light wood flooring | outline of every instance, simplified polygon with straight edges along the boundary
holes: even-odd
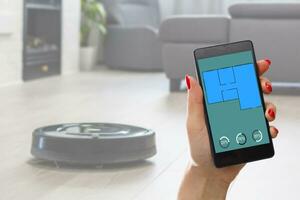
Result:
[[[1,115],[0,126],[2,130],[0,134],[0,156],[2,160],[0,164],[0,200],[53,200],[78,200],[109,200],[120,199],[124,200],[175,199],[178,186],[188,159],[188,151],[185,132],[185,119],[186,97],[184,92],[178,93],[168,93],[168,81],[163,73],[145,73],[99,70],[95,72],[53,77],[29,82],[22,84],[0,88],[0,111]],[[58,168],[53,164],[46,164],[35,159],[30,155],[31,137],[32,132],[36,127],[65,122],[108,122],[125,123],[147,127],[156,131],[158,152],[156,156],[144,162],[108,167],[79,167],[63,166]],[[300,134],[299,130],[300,122],[300,96],[276,95],[267,98],[278,105],[278,119],[275,123],[280,131],[280,135],[274,142],[276,153],[275,158],[248,164],[231,187],[227,199],[239,200],[293,199],[300,199]]]

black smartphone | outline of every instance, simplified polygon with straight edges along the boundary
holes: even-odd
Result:
[[[221,167],[264,159],[274,156],[274,150],[270,132],[269,124],[265,116],[265,106],[257,68],[256,59],[252,42],[247,40],[238,42],[196,49],[194,53],[196,64],[196,69],[199,82],[203,90],[204,103],[206,115],[206,121],[208,129],[213,159],[216,167]]]

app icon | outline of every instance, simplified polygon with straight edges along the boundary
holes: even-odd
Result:
[[[230,141],[226,136],[222,136],[224,137],[221,137],[219,141],[220,145],[222,148],[226,148],[229,147]]]
[[[236,137],[236,142],[241,145],[244,145],[247,141],[246,135],[242,133],[238,133]]]
[[[260,130],[255,130],[254,132],[253,130],[252,137],[254,140],[254,141],[258,142],[262,141],[263,138],[262,133]]]

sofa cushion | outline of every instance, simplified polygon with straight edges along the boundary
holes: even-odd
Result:
[[[300,18],[300,3],[238,3],[240,4],[235,4],[229,7],[229,12],[232,18],[252,18],[273,19],[287,19]]]
[[[160,29],[160,39],[164,42],[184,43],[211,42],[228,42],[229,22],[229,17],[225,16],[216,16],[194,15],[190,16],[186,15],[185,16],[179,15],[181,16],[172,17],[167,19],[162,22]]]

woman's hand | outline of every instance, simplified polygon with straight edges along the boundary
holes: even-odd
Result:
[[[202,89],[196,80],[190,76],[186,76],[186,81],[188,89],[188,105],[187,128],[191,157],[191,161],[181,186],[179,193],[179,199],[225,199],[227,190],[229,185],[243,167],[245,164],[231,166],[223,168],[216,168],[212,159],[207,129],[205,119]],[[269,60],[261,60],[257,62],[262,89],[265,94],[270,94],[272,91],[272,86],[270,81],[262,75],[268,70],[271,63]],[[268,121],[270,122],[274,120],[276,115],[276,109],[275,105],[269,102],[265,102],[266,107],[266,111],[265,115]],[[274,126],[270,126],[270,131],[272,138],[276,138],[278,131]]]

